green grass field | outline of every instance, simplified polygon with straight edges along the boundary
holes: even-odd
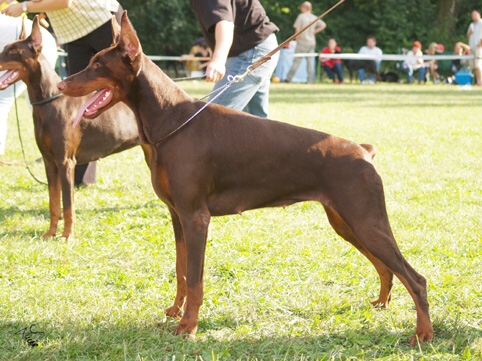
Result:
[[[139,147],[99,161],[96,184],[76,191],[77,222],[75,239],[68,242],[58,239],[42,239],[40,235],[48,229],[48,200],[46,187],[34,181],[24,167],[0,165],[0,360],[316,360],[482,360],[482,147],[481,90],[465,91],[455,86],[379,85],[374,86],[317,84],[271,84],[271,118],[330,133],[362,143],[372,143],[378,150],[374,163],[384,182],[387,206],[394,234],[405,257],[428,281],[428,293],[435,333],[435,342],[411,348],[407,344],[416,327],[413,299],[397,279],[394,286],[392,303],[387,310],[376,310],[368,303],[378,297],[379,281],[374,268],[361,254],[331,230],[321,205],[310,202],[277,209],[254,210],[239,216],[212,218],[207,249],[204,304],[201,308],[198,336],[192,341],[171,335],[178,320],[166,319],[163,310],[171,305],[175,294],[175,249],[168,210],[152,191],[149,173]],[[31,116],[23,98],[19,100],[20,121],[27,159],[33,172],[45,181],[43,165],[34,161],[41,156],[33,139]],[[0,160],[22,162],[14,111],[10,113],[7,152]],[[211,88],[209,84],[180,83],[193,96],[205,95]],[[31,336],[41,344],[31,348],[23,338],[21,330],[34,324],[33,330],[45,332]]]

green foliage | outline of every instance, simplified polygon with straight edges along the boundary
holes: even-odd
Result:
[[[373,17],[369,23],[374,29],[380,45],[386,53],[397,53],[402,48],[411,48],[410,44],[415,40],[426,41],[429,28],[420,25],[425,24],[433,23],[434,13],[433,7],[429,0],[408,0],[404,1],[390,0],[384,0],[371,10]],[[420,9],[425,9],[425,11],[420,11]]]
[[[282,0],[274,2],[267,0],[260,0],[265,9],[271,21],[275,23],[279,27],[280,31],[278,34],[278,41],[281,42],[293,35],[294,31],[293,24],[296,18],[299,13],[299,4],[289,0]]]
[[[147,0],[142,2],[131,0],[123,0],[122,3],[124,9],[128,10],[129,16],[141,40],[145,53],[155,55],[164,54],[164,46],[170,46],[179,54],[188,53],[192,43],[197,37],[201,36],[201,32],[188,0],[179,0],[165,1]]]
[[[321,50],[331,36],[335,38],[345,52],[357,52],[359,48],[365,44],[367,35],[376,35],[378,44],[385,53],[398,53],[401,48],[409,48],[414,39],[421,41],[425,48],[433,41],[445,44],[447,51],[451,51],[453,44],[457,41],[466,41],[465,36],[467,27],[470,22],[470,11],[479,5],[477,0],[465,0],[460,3],[457,14],[445,14],[445,22],[438,21],[441,0],[348,0],[324,18],[328,26],[326,30],[317,35],[317,51]],[[165,47],[170,46],[176,54],[188,53],[193,40],[202,35],[196,19],[191,9],[189,0],[160,1],[150,0],[142,2],[123,0],[122,5],[127,9],[147,54],[165,54]],[[261,0],[269,17],[280,29],[277,41],[282,42],[294,33],[293,24],[299,12],[300,0],[279,0],[275,1]],[[322,0],[313,2],[313,13],[319,15],[337,2],[330,0]]]

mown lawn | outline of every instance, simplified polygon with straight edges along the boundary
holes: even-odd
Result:
[[[75,240],[41,239],[49,224],[47,188],[33,180],[24,167],[0,165],[0,360],[422,360],[482,360],[482,163],[482,106],[480,90],[465,91],[455,86],[377,85],[373,86],[317,84],[272,84],[271,118],[332,133],[362,143],[371,143],[379,150],[374,163],[383,179],[391,224],[400,248],[413,267],[427,278],[435,342],[410,349],[408,342],[415,329],[415,313],[412,298],[397,279],[390,308],[378,311],[368,303],[378,297],[379,279],[372,265],[330,228],[320,204],[307,202],[282,209],[266,209],[247,212],[240,216],[219,217],[212,220],[206,258],[205,297],[200,316],[199,335],[192,341],[171,335],[177,321],[165,318],[163,310],[171,305],[175,294],[175,251],[168,210],[152,191],[149,173],[138,148],[102,160],[98,165],[98,183],[76,191],[77,220]],[[20,125],[27,159],[34,174],[45,181],[43,165],[34,161],[41,156],[33,140],[32,120],[23,98],[19,102]],[[0,160],[22,162],[14,111],[10,113],[7,152]],[[194,97],[209,92],[209,84],[180,83]],[[32,335],[40,347],[29,347],[20,330],[30,326],[45,333]]]

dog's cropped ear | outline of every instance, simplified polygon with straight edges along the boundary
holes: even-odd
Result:
[[[22,18],[22,25],[21,32],[18,39],[23,40],[27,38],[27,36],[25,28],[25,20],[26,19]]]
[[[112,32],[112,39],[113,37],[112,45],[114,45],[118,43],[120,35],[120,25],[117,21],[116,17],[114,16],[112,16],[111,24]]]
[[[42,48],[42,34],[40,28],[39,20],[39,16],[37,15],[36,15],[33,20],[32,28],[32,32],[31,32],[29,44],[32,49],[33,50],[38,53],[41,52]]]
[[[122,15],[120,36],[118,46],[120,46],[123,51],[123,55],[128,56],[132,63],[137,57],[141,54],[142,50],[140,42],[132,25],[127,15],[127,10]]]

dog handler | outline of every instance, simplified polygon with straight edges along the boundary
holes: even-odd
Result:
[[[250,65],[277,47],[277,40],[275,34],[279,30],[277,26],[269,20],[264,9],[258,0],[190,0],[193,9],[200,24],[205,38],[213,52],[213,56],[206,69],[206,81],[215,82],[214,91],[228,82],[228,76],[243,75]],[[257,116],[268,117],[268,103],[270,79],[278,62],[279,53],[275,53],[271,59],[256,69],[241,81],[233,84],[213,102],[239,110],[243,110]]]
[[[110,46],[112,42],[111,18],[114,13],[118,13],[122,9],[116,0],[99,0],[95,1],[85,0],[34,0],[11,4],[1,12],[11,16],[18,17],[24,12],[46,12],[52,25],[55,34],[59,43],[64,45],[68,53],[67,59],[69,75],[79,72],[87,66],[91,57],[101,50]],[[77,165],[75,171],[75,185],[95,183],[96,162],[85,164]]]

